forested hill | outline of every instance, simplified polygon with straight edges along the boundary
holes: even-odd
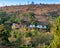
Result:
[[[20,5],[12,6],[8,6],[0,7],[0,11],[6,11],[6,12],[11,14],[12,13],[17,13],[18,14],[23,13],[34,12],[36,14],[36,18],[40,19],[40,21],[47,21],[49,16],[54,16],[55,17],[60,15],[60,4],[38,4],[40,5],[37,4],[33,5],[35,4],[31,5]]]

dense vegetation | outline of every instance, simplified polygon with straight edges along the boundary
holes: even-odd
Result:
[[[24,13],[16,14],[15,13],[12,13],[10,17],[9,14],[6,13],[7,13],[2,11],[0,12],[0,44],[1,46],[7,46],[12,48],[60,48],[60,17],[57,18],[57,21],[53,23],[54,20],[56,20],[54,19],[54,20],[49,20],[50,23],[49,23],[49,27],[48,27],[49,32],[40,32],[40,30],[38,30],[37,28],[33,28],[31,29],[24,26],[23,28],[22,27],[18,29],[12,29],[12,23],[20,23],[22,20],[26,20],[27,19],[29,21],[29,23],[35,24],[36,26],[37,22],[34,21],[37,21],[38,19],[35,17],[35,13],[32,12],[29,12],[29,13],[25,14]],[[26,23],[22,24],[22,26]],[[51,19],[54,17],[51,17]],[[50,21],[52,21],[51,23]],[[53,27],[51,27],[52,25]],[[49,28],[50,27],[50,29]],[[53,23],[53,24],[52,23]],[[54,26],[53,25],[54,25]]]

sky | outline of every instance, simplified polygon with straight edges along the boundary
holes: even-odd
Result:
[[[60,4],[60,0],[0,0],[0,6],[4,6],[8,5],[6,6],[15,5],[19,5],[20,4],[21,5],[28,4],[28,1],[30,5],[32,1],[36,4],[42,3],[47,4]]]

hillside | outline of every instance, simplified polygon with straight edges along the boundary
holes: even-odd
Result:
[[[24,13],[33,12],[37,15],[34,16],[40,21],[44,22],[48,20],[49,18],[47,17],[52,16],[59,16],[60,14],[60,4],[49,4],[51,5],[45,4],[39,4],[41,5],[35,4],[37,5],[22,5],[10,6],[0,7],[0,11],[5,11],[9,14],[14,13],[19,13],[17,14]]]
[[[39,4],[41,5],[35,4],[36,5],[32,4],[34,5],[23,5],[9,6],[0,7],[0,48],[56,48],[54,47],[59,48],[60,48],[60,17],[58,18],[57,18],[60,14],[60,4],[49,4],[51,5],[45,4]]]

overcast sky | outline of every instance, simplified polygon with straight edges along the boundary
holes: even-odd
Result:
[[[32,1],[36,4],[37,2],[37,4],[41,3],[50,4],[60,4],[60,0],[0,0],[0,6],[11,5],[17,5],[22,4],[20,5],[28,4],[28,1],[30,5]]]

